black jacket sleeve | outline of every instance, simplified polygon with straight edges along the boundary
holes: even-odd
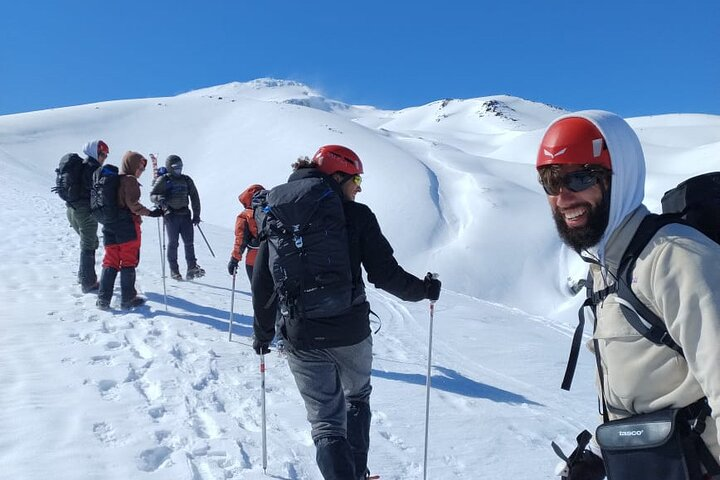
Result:
[[[199,194],[193,180],[187,175],[188,193],[190,197],[192,209],[192,213],[193,217],[200,218],[201,208]]]
[[[255,338],[263,342],[270,342],[274,338],[275,332],[275,323],[277,308],[277,297],[274,291],[274,283],[268,265],[268,245],[266,240],[260,244],[254,266],[252,281],[252,298],[254,314],[253,328]]]
[[[367,206],[360,204],[355,204],[355,208],[359,210],[361,222],[359,231],[361,262],[367,273],[367,277],[369,282],[403,300],[410,301],[418,301],[426,299],[424,281],[405,271],[396,261],[392,247],[382,233],[376,217]]]

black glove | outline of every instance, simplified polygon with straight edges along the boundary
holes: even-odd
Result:
[[[231,257],[230,261],[229,261],[227,266],[229,274],[231,275],[235,274],[238,267],[239,261],[233,257]]]
[[[556,453],[563,461],[558,467],[558,471],[564,462],[564,468],[562,472],[557,472],[560,476],[562,480],[601,480],[605,478],[606,474],[604,464],[602,459],[590,450],[586,448],[589,443],[592,436],[586,429],[578,435],[576,440],[578,445],[567,458],[553,441],[552,446]]]
[[[589,450],[584,450],[572,460],[572,454],[568,467],[568,476],[563,478],[569,480],[601,480],[605,478],[606,474],[603,460],[598,456]]]
[[[441,282],[436,278],[437,274],[430,273],[429,271],[424,278],[425,294],[425,298],[434,301],[438,300],[440,294],[441,286]]]
[[[151,210],[149,214],[147,215],[150,217],[155,217],[155,218],[163,216],[164,211],[160,208],[156,208],[152,210]]]
[[[253,348],[256,353],[256,354],[260,355],[261,354],[266,354],[270,353],[269,344],[269,342],[260,341],[260,340],[254,338],[253,341]]]
[[[192,223],[193,225],[197,225],[202,222],[199,216],[194,216],[192,219]]]

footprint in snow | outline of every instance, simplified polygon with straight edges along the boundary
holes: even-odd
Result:
[[[108,400],[117,398],[117,382],[113,380],[101,380],[97,382],[97,386],[100,393],[103,398]]]
[[[164,406],[159,406],[155,407],[152,407],[148,409],[148,415],[155,421],[156,421],[164,416],[166,412],[166,410]]]
[[[102,442],[106,444],[114,444],[117,442],[117,438],[115,430],[112,426],[104,422],[100,422],[93,425],[93,432],[96,437]]]
[[[95,356],[91,356],[90,359],[89,363],[92,365],[109,365],[111,357],[108,355],[97,355]]]
[[[170,448],[163,446],[149,449],[140,452],[137,459],[137,468],[142,471],[149,472],[155,471],[163,465],[170,457],[173,452]]]
[[[122,347],[124,345],[120,342],[116,341],[110,341],[105,344],[105,349],[108,350],[116,350]]]

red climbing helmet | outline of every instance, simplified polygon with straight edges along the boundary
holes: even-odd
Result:
[[[363,165],[357,154],[350,149],[346,147],[338,145],[326,145],[319,148],[313,157],[312,160],[318,170],[328,175],[340,172],[351,175],[356,175],[363,174]]]
[[[612,171],[610,156],[605,139],[599,129],[590,120],[579,117],[567,117],[557,121],[548,128],[543,137],[537,156],[536,168],[552,165],[598,165]]]
[[[103,141],[102,140],[98,140],[97,147],[97,154],[104,153],[102,154],[108,155],[109,153],[109,148],[107,144]]]

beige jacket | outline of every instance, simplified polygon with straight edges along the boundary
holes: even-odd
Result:
[[[713,413],[702,439],[720,462],[720,440],[718,436],[720,421],[720,246],[692,228],[677,224],[672,224],[662,228],[639,256],[633,274],[633,290],[637,297],[665,322],[672,338],[684,351],[685,359],[669,347],[656,345],[645,339],[627,321],[620,310],[616,295],[612,294],[598,307],[594,337],[598,342],[604,381],[604,391],[611,419],[626,417],[633,414],[653,412],[668,407],[681,408],[707,395]],[[649,212],[643,205],[628,216],[609,238],[604,253],[604,267],[591,264],[595,292],[613,283],[620,259],[641,221]]]

